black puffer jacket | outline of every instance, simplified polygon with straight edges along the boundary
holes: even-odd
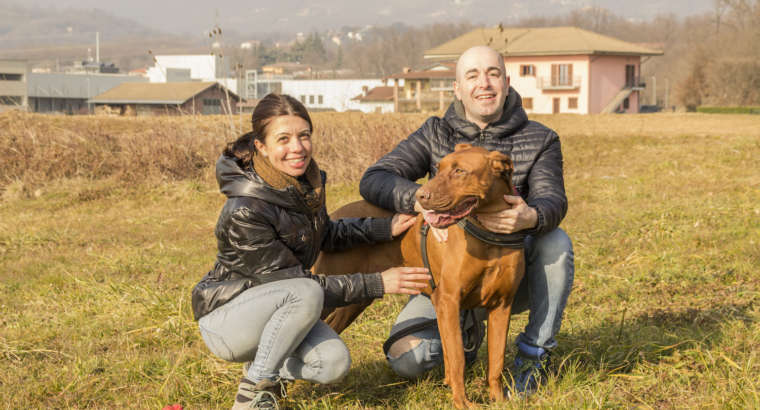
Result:
[[[526,234],[538,234],[550,231],[557,227],[567,212],[567,200],[564,188],[561,148],[559,138],[555,132],[539,123],[529,120],[522,106],[520,95],[510,87],[502,116],[482,130],[475,124],[465,119],[464,109],[461,101],[455,100],[442,118],[432,116],[423,125],[366,171],[360,183],[360,194],[368,201],[381,207],[399,212],[413,213],[415,199],[414,194],[420,185],[414,182],[428,174],[433,178],[438,163],[442,158],[453,151],[457,143],[468,143],[510,155],[514,165],[513,182],[527,204],[537,210],[538,222],[536,227],[521,233]]]
[[[251,169],[242,169],[233,157],[221,156],[216,165],[216,174],[221,190],[228,198],[220,214],[215,231],[219,249],[215,266],[192,290],[192,306],[196,320],[232,299],[246,289],[260,284],[283,279],[308,277],[318,281],[325,290],[325,306],[340,306],[383,296],[384,290],[380,273],[325,276],[311,274],[308,270],[316,260],[321,248],[328,251],[345,249],[355,245],[391,240],[390,218],[360,218],[330,221],[325,207],[313,217],[295,186],[280,191],[268,185]]]

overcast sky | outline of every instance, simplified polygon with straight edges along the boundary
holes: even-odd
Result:
[[[494,24],[529,16],[559,14],[585,6],[598,6],[607,8],[619,15],[631,18],[647,19],[659,13],[673,13],[681,16],[710,11],[713,0],[443,0],[266,0],[67,0],[14,0],[22,6],[40,6],[46,8],[98,8],[116,16],[132,19],[144,25],[170,33],[199,34],[213,27],[217,23],[224,29],[232,29],[245,34],[323,30],[345,26],[362,26],[368,24],[388,25],[395,22],[426,24],[436,22],[460,22],[464,20],[477,24]]]

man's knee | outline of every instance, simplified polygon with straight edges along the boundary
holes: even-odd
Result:
[[[573,254],[573,250],[572,241],[565,231],[560,228],[557,228],[547,233],[531,239],[534,241],[533,247],[536,252],[547,257],[557,257],[564,254]]]
[[[443,360],[441,342],[437,339],[430,339],[420,338],[413,335],[409,335],[400,339],[391,345],[386,356],[394,372],[405,378],[414,379],[424,374],[434,368],[442,364]]]

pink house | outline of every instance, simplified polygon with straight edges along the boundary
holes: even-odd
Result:
[[[595,113],[635,113],[639,111],[641,91],[645,88],[641,77],[641,64],[652,56],[662,55],[663,52],[574,27],[526,28],[506,28],[498,27],[476,29],[430,50],[426,51],[424,57],[431,60],[454,60],[465,50],[476,45],[488,45],[502,54],[511,85],[521,94],[526,112],[543,114],[560,113],[590,114]]]

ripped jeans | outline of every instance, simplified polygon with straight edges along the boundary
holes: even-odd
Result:
[[[528,236],[525,243],[526,272],[513,302],[512,315],[529,310],[529,320],[523,332],[518,335],[517,342],[550,350],[557,346],[555,337],[561,326],[562,315],[573,284],[574,274],[574,255],[570,238],[562,229],[558,228],[548,233],[537,237]],[[419,343],[401,351],[390,349],[391,354],[385,354],[394,372],[405,378],[416,378],[443,363],[442,347],[437,325],[410,334],[419,339]],[[412,296],[397,318],[391,330],[391,335],[428,319],[436,318],[435,310],[429,298],[423,295]],[[484,320],[488,317],[484,309],[475,309],[479,320]],[[475,357],[466,355],[467,363],[472,362]],[[482,338],[484,332],[475,332]]]
[[[255,383],[264,379],[274,380],[278,377],[287,380],[301,379],[323,384],[336,382],[347,374],[351,363],[348,349],[345,344],[331,328],[319,319],[324,300],[324,291],[317,281],[307,278],[296,278],[266,283],[246,290],[227,303],[217,308],[200,319],[199,326],[202,337],[211,352],[222,359],[237,362],[253,361],[247,372],[247,378]]]

